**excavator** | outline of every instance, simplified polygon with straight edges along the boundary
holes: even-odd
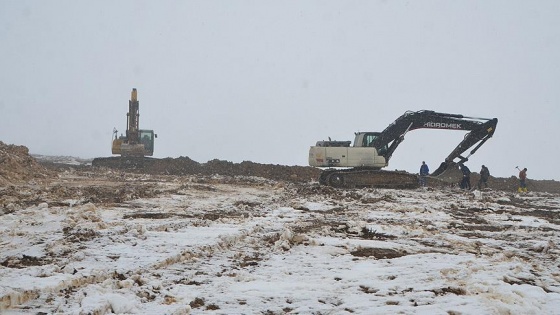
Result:
[[[139,129],[139,102],[137,96],[137,92],[136,88],[132,88],[131,97],[129,101],[129,110],[127,114],[127,125],[126,136],[122,135],[117,138],[118,131],[115,127],[113,130],[112,154],[117,154],[123,156],[141,157],[146,156],[152,156],[154,148],[154,139],[158,137],[153,130]]]
[[[459,144],[430,176],[436,177],[444,173],[448,168],[465,162],[489,139],[493,136],[498,122],[498,118],[481,118],[469,117],[458,114],[449,114],[426,110],[419,111],[407,111],[381,132],[356,132],[353,147],[350,141],[324,141],[318,141],[315,146],[311,146],[309,152],[309,165],[314,167],[325,168],[320,175],[319,184],[337,187],[361,187],[398,188],[415,188],[419,186],[417,175],[398,171],[385,171],[380,169],[388,166],[388,162],[398,146],[403,140],[407,132],[418,129],[435,129],[469,131]],[[474,146],[466,157],[461,155]]]

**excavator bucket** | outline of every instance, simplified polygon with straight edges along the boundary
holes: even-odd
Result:
[[[445,162],[445,161],[440,164],[440,166],[429,176],[436,177],[437,177],[441,175],[451,168],[456,168],[456,163],[454,162]]]

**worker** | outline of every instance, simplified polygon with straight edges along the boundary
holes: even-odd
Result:
[[[478,189],[480,189],[482,188],[482,184],[484,184],[485,188],[488,188],[488,184],[487,182],[490,175],[489,170],[485,165],[482,165],[480,173],[480,178],[478,184]]]
[[[471,172],[469,168],[463,164],[459,164],[459,167],[462,172],[463,176],[460,186],[463,189],[471,190],[470,177]]]
[[[518,190],[518,192],[527,192],[526,181],[527,173],[526,175],[527,169],[528,168],[525,168],[519,172],[519,176],[520,184]]]
[[[421,187],[425,187],[427,183],[426,178],[429,174],[429,168],[425,161],[422,161],[422,166],[421,164],[419,175],[420,173],[420,179],[419,179]]]

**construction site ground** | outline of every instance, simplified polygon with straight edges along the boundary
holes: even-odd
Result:
[[[442,179],[429,179],[429,187],[406,190],[366,188],[340,189],[317,185],[319,170],[307,167],[259,164],[251,162],[235,163],[216,160],[201,164],[188,158],[126,160],[115,158],[104,159],[103,167],[32,158],[25,147],[0,143],[0,313],[5,314],[306,314],[416,314],[557,314],[560,307],[560,277],[558,256],[560,240],[560,184],[555,181],[529,181],[529,193],[517,194],[517,178],[490,178],[488,189],[464,191],[456,187],[461,175],[454,169]],[[473,185],[479,179],[473,174]]]

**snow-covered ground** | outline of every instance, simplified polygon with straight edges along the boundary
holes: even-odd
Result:
[[[0,314],[94,314],[123,313],[148,314],[560,314],[560,271],[558,258],[560,239],[560,196],[534,193],[518,194],[494,191],[464,193],[458,190],[392,190],[374,189],[338,190],[312,185],[295,185],[254,178],[235,179],[219,177],[204,181],[191,177],[172,177],[157,184],[166,192],[155,198],[133,200],[116,204],[92,204],[81,196],[65,201],[69,206],[54,206],[42,203],[0,216]]]

